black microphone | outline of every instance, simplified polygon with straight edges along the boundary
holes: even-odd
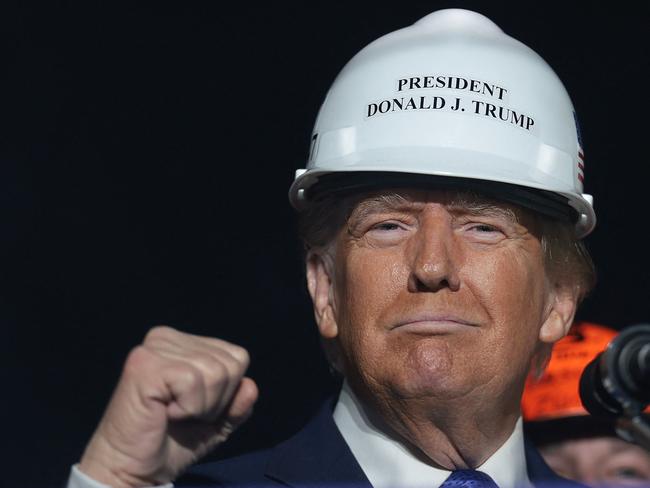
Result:
[[[627,327],[608,344],[607,348],[589,363],[582,373],[580,381],[580,398],[586,410],[593,415],[610,417],[631,416],[640,414],[650,401],[650,324],[640,324]]]

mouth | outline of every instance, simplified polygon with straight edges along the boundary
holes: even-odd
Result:
[[[424,315],[411,317],[401,320],[390,329],[404,332],[426,335],[436,335],[460,332],[468,329],[478,327],[478,324],[466,320],[459,317],[451,316],[442,316]]]

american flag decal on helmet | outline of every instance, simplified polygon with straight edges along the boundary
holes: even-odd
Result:
[[[582,146],[582,137],[579,123],[576,112],[573,110],[573,115],[576,128],[577,142],[577,176],[580,182],[584,184],[584,152]]]
[[[584,153],[580,144],[578,144],[577,157],[577,176],[580,181],[580,182],[584,183]]]

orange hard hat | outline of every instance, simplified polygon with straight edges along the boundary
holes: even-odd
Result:
[[[579,394],[579,383],[582,372],[589,362],[605,349],[611,340],[617,335],[618,331],[605,326],[587,322],[577,322],[571,328],[567,336],[556,343],[553,349],[551,358],[543,375],[538,379],[529,377],[526,383],[521,405],[524,421],[537,421],[550,420],[568,417],[588,415],[581,402]]]

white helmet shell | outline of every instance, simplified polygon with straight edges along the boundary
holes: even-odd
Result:
[[[332,85],[322,105],[315,125],[307,168],[298,170],[289,194],[292,205],[300,210],[310,203],[310,194],[327,175],[379,172],[391,174],[426,175],[503,183],[553,197],[565,207],[576,211],[576,234],[582,238],[593,230],[596,220],[591,195],[583,194],[584,162],[577,119],[570,99],[562,83],[547,63],[527,46],[505,34],[489,19],[475,12],[457,9],[436,11],[410,26],[381,37],[363,49],[345,66]]]

